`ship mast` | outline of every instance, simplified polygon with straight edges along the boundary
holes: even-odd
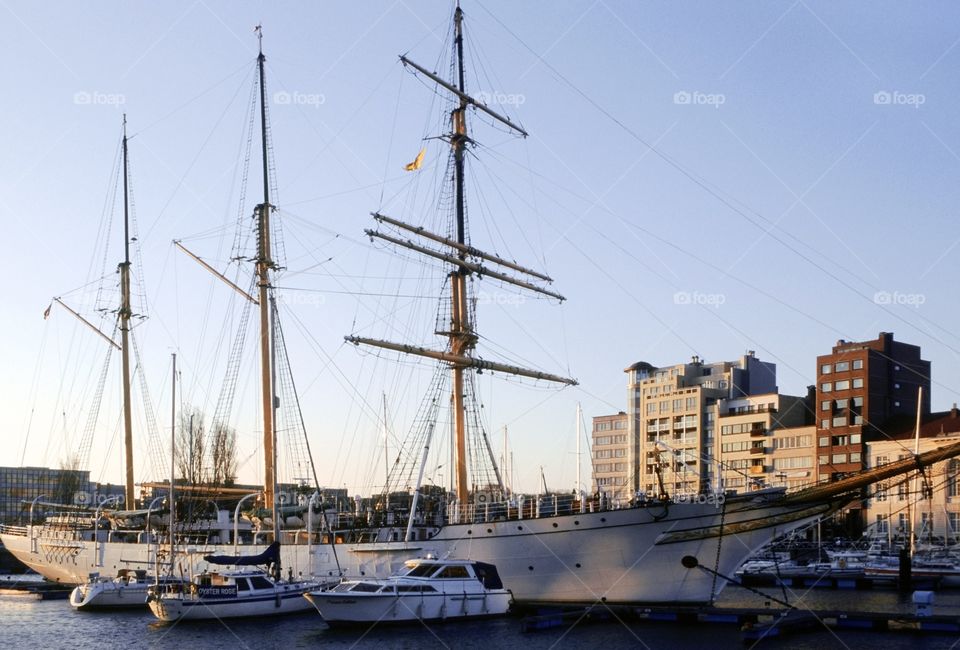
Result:
[[[355,336],[344,337],[348,342],[374,346],[429,358],[449,364],[453,376],[451,400],[454,440],[453,446],[455,491],[457,500],[464,505],[469,501],[469,487],[467,471],[467,408],[465,372],[469,370],[489,370],[572,385],[578,382],[569,378],[478,358],[473,355],[478,339],[470,316],[468,278],[472,276],[487,277],[563,301],[563,296],[540,286],[538,282],[553,282],[550,277],[494,255],[473,248],[467,241],[465,198],[465,160],[467,147],[471,142],[467,128],[467,108],[472,107],[485,113],[521,136],[528,135],[525,130],[467,94],[465,84],[463,36],[463,13],[458,4],[454,13],[455,81],[448,82],[404,56],[400,57],[401,62],[453,94],[457,101],[450,115],[451,131],[448,137],[453,156],[454,234],[452,239],[429,232],[422,228],[389,217],[378,212],[372,215],[379,222],[413,234],[420,238],[447,247],[443,251],[373,230],[365,230],[367,235],[448,263],[453,267],[449,275],[451,305],[449,331],[436,333],[447,336],[449,342],[446,352],[411,345]],[[521,279],[486,266],[484,262],[522,274],[529,279]],[[502,479],[495,466],[496,479],[502,484]]]
[[[123,115],[122,155],[123,161],[124,225],[124,260],[119,266],[121,290],[121,303],[119,312],[121,337],[122,378],[125,460],[125,503],[127,508],[135,508],[132,422],[131,405],[129,340],[130,334],[130,319],[132,315],[130,292],[130,265],[129,204],[128,175],[128,139],[126,129],[126,114]]]
[[[271,324],[268,295],[270,284],[270,270],[274,265],[271,254],[270,233],[270,212],[268,146],[265,87],[265,57],[262,50],[262,31],[259,24],[256,29],[259,43],[258,66],[260,100],[263,188],[263,202],[255,207],[258,237],[256,264],[256,272],[259,295],[261,372],[264,468],[264,508],[274,509],[276,484],[275,469],[275,444],[274,411],[276,404],[273,388],[272,373]],[[274,515],[275,534],[278,523]]]

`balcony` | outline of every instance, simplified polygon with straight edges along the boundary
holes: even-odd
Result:
[[[750,448],[750,454],[755,455],[760,454],[764,454],[766,449],[762,446],[755,446]]]
[[[750,437],[761,437],[767,435],[767,430],[764,428],[753,428],[750,432]]]
[[[749,468],[749,473],[752,475],[757,475],[765,473],[766,468],[762,465],[754,465]]]

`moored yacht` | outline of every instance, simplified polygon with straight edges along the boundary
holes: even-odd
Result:
[[[403,570],[388,578],[345,580],[328,589],[311,591],[304,595],[329,625],[369,623],[390,623],[460,619],[498,616],[508,613],[512,599],[510,591],[505,589],[494,565],[470,560],[449,559],[441,560],[428,557],[406,561]]]

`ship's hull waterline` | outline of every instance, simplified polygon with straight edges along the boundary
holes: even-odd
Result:
[[[834,511],[836,504],[766,503],[764,499],[739,499],[732,503],[666,503],[637,508],[442,526],[431,539],[406,543],[398,541],[328,545],[284,544],[281,563],[299,573],[321,577],[338,575],[384,577],[399,569],[406,559],[427,554],[471,559],[497,564],[505,587],[511,590],[517,602],[596,603],[708,602],[726,583],[703,568],[688,569],[680,563],[685,556],[697,557],[701,566],[729,577],[748,556],[774,538]],[[83,583],[91,571],[128,567],[141,569],[156,562],[157,545],[66,540],[40,537],[41,526],[26,529],[27,534],[0,534],[3,544],[21,561],[51,580],[67,583]],[[188,550],[195,570],[203,569],[202,554],[233,552],[233,545],[208,545]],[[245,545],[245,553],[263,549]]]

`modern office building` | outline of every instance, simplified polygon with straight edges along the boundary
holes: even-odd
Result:
[[[35,501],[72,504],[86,505],[86,501],[92,497],[95,491],[90,481],[88,470],[69,470],[40,467],[0,467],[0,522],[14,523],[21,520],[25,522],[29,516],[30,504]],[[39,509],[35,514],[39,514],[43,510]]]

